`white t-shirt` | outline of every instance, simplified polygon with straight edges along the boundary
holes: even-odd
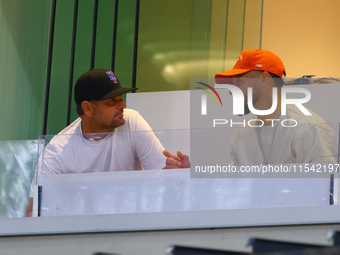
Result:
[[[318,115],[314,112],[310,110],[312,116],[306,116],[294,105],[287,105],[287,115],[280,117],[279,121],[275,122],[274,127],[266,126],[258,128],[252,127],[242,127],[236,130],[231,142],[231,165],[249,165],[272,164],[309,163],[335,162],[337,154],[336,138],[333,129]],[[283,119],[294,119],[299,124],[295,127],[285,127],[281,124]],[[284,125],[294,125],[294,121],[289,123],[284,121]]]
[[[138,112],[130,109],[125,109],[124,114],[125,124],[117,128],[102,139],[97,141],[91,141],[84,138],[81,128],[81,119],[79,118],[72,123],[51,140],[44,150],[42,156],[43,162],[40,174],[59,174],[76,173],[99,172],[108,172],[113,171],[162,169],[165,165],[166,158],[162,152],[164,148],[147,123]]]

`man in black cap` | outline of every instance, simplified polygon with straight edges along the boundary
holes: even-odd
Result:
[[[105,69],[93,69],[83,74],[76,83],[74,91],[75,101],[77,105],[77,112],[80,117],[54,137],[46,147],[44,151],[40,174],[56,174],[137,170],[145,169],[146,170],[168,168],[189,168],[190,164],[188,156],[183,154],[179,151],[176,156],[166,151],[148,124],[137,111],[126,109],[126,104],[120,96],[125,93],[136,90],[138,88],[122,88],[116,76],[112,71]],[[30,193],[31,197],[26,215],[28,216],[32,210],[33,192]]]

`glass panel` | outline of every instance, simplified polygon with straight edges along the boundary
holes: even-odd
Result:
[[[108,156],[109,151],[93,152],[93,160],[84,151],[84,147],[79,146],[74,155],[66,148],[64,156],[70,156],[67,167],[73,166],[73,169],[59,169],[63,174],[54,174],[53,170],[47,172],[45,167],[38,179],[38,185],[42,186],[43,193],[40,208],[40,216],[125,213],[213,210],[249,208],[280,207],[330,205],[334,187],[329,176],[314,176],[302,176],[302,178],[262,178],[255,178],[247,175],[240,178],[193,178],[193,171],[197,170],[196,165],[197,160],[205,162],[215,157],[220,157],[228,163],[230,139],[223,139],[224,147],[217,146],[209,147],[211,142],[210,137],[211,129],[199,129],[195,130],[178,130],[158,131],[154,132],[166,149],[176,154],[177,149],[190,156],[192,169],[185,169],[163,170],[159,169],[135,171],[120,171],[119,164],[128,165],[135,157],[113,157],[104,164],[102,161],[103,155]],[[153,132],[137,132],[131,133],[113,134],[116,140],[126,140],[130,136],[135,137],[141,144],[145,144],[143,140]],[[114,152],[117,148],[124,151],[124,146],[113,139],[109,146]],[[228,137],[232,137],[235,128],[219,129]],[[102,168],[90,168],[94,161]],[[59,137],[59,139],[73,139],[70,135]],[[46,148],[53,151],[48,145],[55,145],[55,141],[50,141]],[[202,145],[197,146],[197,140],[201,140]],[[43,157],[50,156],[45,150]],[[87,155],[86,159],[80,160],[83,155]],[[60,167],[60,160],[55,164]],[[117,171],[111,172],[115,167]],[[46,162],[51,162],[48,158]]]
[[[285,107],[287,112],[277,118],[269,117],[268,126],[264,126],[264,117],[269,114],[255,113],[262,118],[254,118],[256,107],[248,114],[244,115],[244,110],[250,104],[246,98],[256,100],[256,93],[251,97],[251,92],[247,90],[240,90],[249,82],[259,83],[255,79],[244,81],[236,86],[232,85],[230,80],[216,81],[212,79],[191,79],[190,109],[191,143],[191,177],[210,178],[238,178],[233,181],[246,183],[243,187],[247,198],[254,198],[253,194],[262,194],[261,199],[251,206],[258,207],[338,204],[338,182],[339,162],[338,155],[339,133],[339,114],[337,110],[340,106],[337,96],[340,92],[340,85],[337,79],[332,78],[326,79],[306,78],[307,82],[301,83],[294,83],[302,79],[294,79],[287,81],[290,85],[295,84],[300,86],[284,86],[280,91],[289,101],[282,97],[280,101],[281,110]],[[325,83],[331,80],[332,84],[324,84],[302,85],[316,83]],[[248,97],[244,97],[244,93],[248,93]],[[205,128],[204,134],[199,133]]]
[[[0,217],[7,217],[11,218],[24,216],[31,182],[34,176],[37,162],[37,156],[39,140],[21,140],[19,141],[0,141]]]
[[[168,185],[183,186],[177,181],[190,178],[190,171],[168,170],[129,171],[127,170],[162,169],[165,165],[165,159],[162,146],[159,147],[153,132],[116,132],[105,134],[87,134],[87,136],[95,139],[99,136],[105,137],[101,140],[96,142],[85,139],[82,135],[71,135],[45,136],[46,146],[39,160],[38,185],[41,185],[43,194],[41,198],[40,212],[41,216],[84,214],[144,212],[174,210],[180,208],[175,204],[182,203],[182,200],[170,202],[179,195]],[[190,130],[175,130],[173,131],[159,131],[155,133],[164,146],[173,153],[180,149],[183,153],[188,153],[190,145]]]

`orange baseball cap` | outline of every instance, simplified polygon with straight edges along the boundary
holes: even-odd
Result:
[[[252,70],[260,70],[269,72],[274,74],[282,78],[286,75],[285,68],[281,59],[276,55],[272,52],[260,49],[251,49],[249,50],[245,50],[241,52],[233,69],[215,75],[215,79],[220,78],[231,78],[234,76],[248,72]]]

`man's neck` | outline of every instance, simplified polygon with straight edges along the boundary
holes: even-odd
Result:
[[[280,90],[278,90],[277,104],[276,108],[274,112],[268,115],[258,115],[257,118],[263,121],[264,125],[265,126],[269,125],[273,125],[273,123],[280,118],[281,114],[281,97]],[[271,100],[265,103],[263,108],[264,110],[272,108],[271,107],[273,102]]]
[[[92,141],[98,141],[103,139],[109,134],[107,133],[83,133],[83,137],[87,140]]]
[[[106,131],[101,131],[95,128],[90,125],[88,125],[88,123],[82,119],[81,124],[81,128],[83,137],[87,140],[94,141],[98,141],[106,137],[110,131],[104,132]]]

